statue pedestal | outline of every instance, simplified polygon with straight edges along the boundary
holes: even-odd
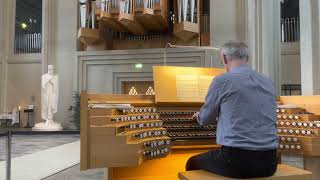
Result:
[[[34,131],[61,131],[63,130],[63,126],[62,128],[61,124],[55,122],[51,122],[48,124],[45,122],[41,123],[36,124],[34,128],[31,129]]]

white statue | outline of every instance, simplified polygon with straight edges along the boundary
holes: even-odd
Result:
[[[46,130],[51,131],[62,130],[62,126],[60,124],[53,121],[54,114],[57,113],[58,109],[59,86],[58,75],[54,74],[54,67],[51,65],[48,66],[48,73],[43,75],[42,74],[41,93],[41,118],[47,122],[36,124],[33,130]]]

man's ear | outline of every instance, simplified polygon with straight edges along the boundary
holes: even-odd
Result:
[[[223,55],[223,61],[226,66],[227,64],[227,59],[225,55]]]

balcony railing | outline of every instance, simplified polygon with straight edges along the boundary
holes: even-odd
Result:
[[[300,40],[300,19],[298,18],[282,18],[281,21],[281,41],[282,43],[289,42],[299,42]]]
[[[14,53],[17,54],[22,54],[37,53],[41,53],[41,42],[42,40],[41,33],[38,33],[34,34],[18,34],[15,36],[14,49]]]

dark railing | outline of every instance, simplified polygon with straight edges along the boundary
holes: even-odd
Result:
[[[11,151],[12,139],[12,135],[36,135],[40,134],[43,135],[62,134],[78,134],[81,132],[79,131],[29,131],[17,130],[5,129],[1,130],[0,128],[0,137],[6,137],[6,175],[5,180],[11,180]]]
[[[287,96],[296,95],[301,95],[301,85],[297,84],[286,84],[281,86],[282,94],[283,95]]]
[[[281,42],[299,42],[300,40],[300,19],[298,18],[281,18]]]
[[[22,54],[37,53],[41,53],[41,44],[42,38],[41,33],[36,33],[38,34],[16,34],[15,38],[14,47],[14,53],[17,54]]]

